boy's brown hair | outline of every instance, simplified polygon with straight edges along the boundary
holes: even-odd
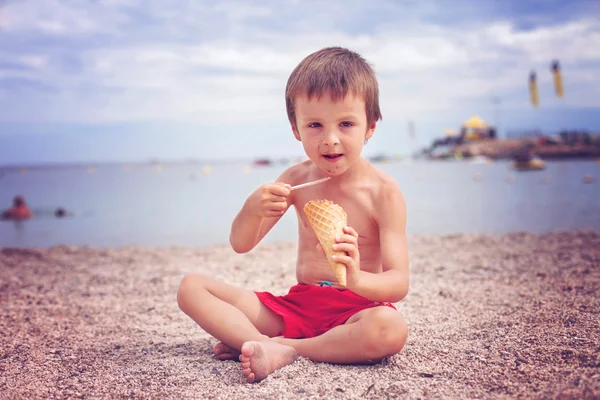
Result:
[[[330,95],[333,101],[342,100],[349,93],[364,98],[368,125],[382,118],[379,103],[379,96],[378,83],[373,70],[369,63],[357,53],[341,47],[328,47],[313,53],[304,58],[292,72],[287,83],[285,95],[288,118],[291,124],[296,125],[295,106],[295,98],[306,94],[310,100],[313,96],[320,98],[326,93]]]

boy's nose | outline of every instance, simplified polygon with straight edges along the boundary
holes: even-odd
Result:
[[[324,132],[322,139],[322,144],[328,146],[334,146],[340,144],[339,137],[335,131],[331,130],[330,130],[326,132]]]

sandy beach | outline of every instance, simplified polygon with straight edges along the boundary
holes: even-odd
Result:
[[[48,249],[0,249],[0,398],[164,398],[237,399],[362,398],[371,399],[410,398],[600,398],[600,232],[541,234],[427,236],[410,238],[411,284],[409,295],[397,305],[409,326],[409,338],[401,353],[376,366],[344,366],[314,363],[302,358],[256,384],[244,383],[238,362],[215,360],[211,351],[216,341],[205,333],[177,308],[176,290],[183,274],[196,271],[207,273],[233,284],[282,294],[295,283],[294,270],[296,243],[263,244],[246,255],[237,255],[226,245],[207,248],[118,248],[56,247]]]

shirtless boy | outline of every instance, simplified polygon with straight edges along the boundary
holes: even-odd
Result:
[[[299,234],[296,274],[298,283],[284,296],[238,288],[204,275],[190,274],[182,279],[178,293],[178,306],[202,328],[220,341],[213,350],[218,360],[240,359],[243,374],[249,382],[259,381],[277,369],[291,363],[300,355],[316,362],[346,364],[372,364],[399,352],[407,339],[407,326],[393,304],[406,296],[409,284],[405,201],[395,180],[361,157],[363,146],[373,134],[381,115],[378,103],[378,83],[371,68],[359,54],[340,48],[325,48],[306,57],[291,74],[286,89],[287,111],[294,137],[301,142],[309,160],[289,168],[273,183],[261,185],[248,197],[232,224],[230,242],[236,253],[247,253],[255,247],[290,207],[294,207],[298,218]],[[325,198],[341,205],[348,215],[348,226],[333,248],[347,254],[336,259],[347,266],[347,287],[340,285],[303,211],[306,202]],[[289,187],[328,176],[332,178],[323,183],[291,192]]]

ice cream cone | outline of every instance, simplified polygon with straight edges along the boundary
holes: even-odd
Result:
[[[333,270],[340,285],[346,286],[346,265],[332,260],[332,255],[345,255],[344,251],[334,251],[331,246],[336,243],[336,236],[344,234],[343,228],[347,225],[347,216],[342,207],[328,200],[314,200],[307,203],[304,207],[304,211],[319,241],[327,256],[329,263]]]

